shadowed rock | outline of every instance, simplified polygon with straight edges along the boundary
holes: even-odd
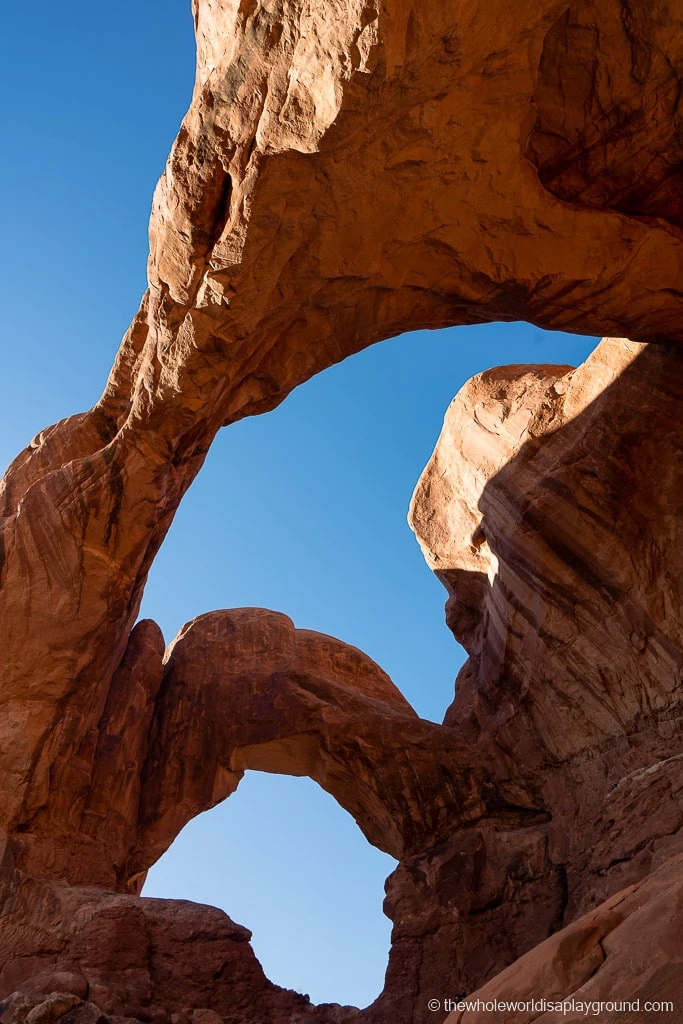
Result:
[[[135,896],[145,871],[191,817],[232,793],[246,767],[311,775],[352,813],[370,841],[403,859],[387,885],[386,909],[395,924],[385,992],[362,1016],[370,1024],[440,1022],[425,1000],[474,990],[555,932],[574,949],[563,927],[628,885],[647,887],[681,825],[680,495],[681,279],[678,101],[680,18],[667,2],[651,5],[522,0],[506,6],[344,0],[327,5],[196,0],[197,78],[192,102],[154,197],[148,289],[96,408],[44,430],[13,462],[0,485],[0,829],[0,996],[24,989],[3,1008],[10,1021],[96,1023],[99,1013],[182,1024],[324,1021],[358,1021],[355,1009],[317,1007],[266,982],[240,928],[218,911]],[[168,653],[156,624],[136,621],[149,567],[219,427],[274,407],[311,375],[375,342],[410,329],[522,318],[545,327],[637,337],[603,343],[582,368],[502,368],[477,377],[458,395],[413,504],[412,520],[429,560],[449,589],[448,623],[471,653],[443,727],[420,721],[378,666],[341,642],[296,629],[285,616],[253,609],[209,614],[186,626]],[[645,928],[653,955],[681,959],[672,930]],[[596,983],[626,962],[619,954],[597,964]],[[582,954],[570,954],[567,971],[581,977]],[[539,945],[540,967],[553,949]]]

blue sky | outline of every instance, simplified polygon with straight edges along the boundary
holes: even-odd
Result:
[[[427,569],[405,519],[411,492],[438,436],[445,408],[463,382],[480,369],[509,362],[581,362],[595,341],[514,324],[412,334],[383,343],[329,370],[296,391],[278,410],[223,431],[186,499],[152,571],[142,612],[160,622],[168,642],[186,620],[214,608],[253,605],[284,611],[300,626],[321,630],[361,647],[384,667],[422,715],[438,722],[452,697],[453,680],[464,657],[443,624],[444,592]],[[66,6],[39,0],[30,6],[13,4],[2,14],[0,74],[5,158],[0,166],[0,203],[3,244],[0,289],[3,372],[0,382],[0,460],[4,465],[40,428],[97,400],[116,349],[144,291],[148,220],[152,191],[191,95],[194,54],[189,0],[121,0],[104,8],[77,0]],[[367,844],[350,817],[310,781],[249,774],[231,800],[191,823],[151,873],[144,893],[216,904],[254,931],[254,947],[272,981],[307,992],[316,1000],[368,1004],[382,986],[391,926],[381,913],[383,882],[394,862]]]

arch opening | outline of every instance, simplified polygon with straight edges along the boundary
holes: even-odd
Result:
[[[452,698],[453,680],[466,655],[443,624],[444,590],[426,563],[405,521],[410,497],[438,437],[445,409],[464,382],[479,371],[501,363],[581,363],[594,346],[595,339],[541,331],[524,322],[416,332],[367,349],[307,382],[267,416],[244,419],[218,435],[202,471],[185,498],[150,575],[142,611],[159,621],[169,638],[181,624],[211,608],[256,606],[285,612],[298,626],[334,636],[361,649],[384,669],[423,719],[439,722]],[[309,994],[313,1001],[368,1005],[382,989],[391,924],[382,916],[382,885],[396,862],[370,846],[344,810],[310,780],[249,772],[229,801],[191,821],[151,871],[142,894],[189,899],[224,908],[231,918],[253,931],[253,948],[271,982]]]
[[[150,871],[141,895],[148,897],[182,899],[216,906],[253,932],[251,944],[270,982],[308,995],[314,1003],[338,1003],[365,1007],[382,992],[392,925],[382,912],[383,884],[397,862],[368,843],[349,814],[311,780],[249,771],[232,797],[191,821]]]

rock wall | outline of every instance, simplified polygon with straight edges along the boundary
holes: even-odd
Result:
[[[681,818],[681,601],[680,512],[681,270],[678,104],[680,16],[671,4],[576,3],[542,0],[452,8],[435,0],[336,0],[326,5],[290,0],[196,0],[197,78],[192,102],[154,197],[148,289],[96,408],[46,429],[13,461],[0,486],[0,711],[0,994],[4,1021],[94,1023],[104,1015],[177,1024],[325,1021],[421,1023],[445,1019],[426,1000],[472,992],[507,968],[506,983],[524,990],[530,963],[550,979],[561,943],[566,992],[591,963],[597,979],[626,971],[629,932],[613,927],[612,907],[623,906],[667,964],[680,962],[680,947],[651,911],[671,879]],[[411,523],[448,592],[447,623],[471,653],[443,727],[421,721],[379,667],[341,642],[295,629],[285,616],[255,609],[209,613],[186,626],[168,650],[155,623],[136,621],[149,566],[219,427],[274,407],[312,374],[368,345],[406,330],[522,317],[545,327],[636,337],[639,343],[607,340],[581,368],[503,368],[476,377],[457,397],[413,502]],[[311,775],[353,814],[369,840],[402,861],[387,885],[386,909],[395,926],[385,991],[371,1008],[315,1007],[265,980],[242,928],[214,909],[138,897],[144,873],[191,817],[232,793],[246,768]],[[620,932],[615,946],[576,940]],[[670,969],[662,988],[678,992]]]
[[[683,786],[681,556],[677,533],[683,482],[681,474],[683,358],[678,348],[607,339],[580,368],[503,366],[469,380],[449,407],[440,439],[413,496],[410,519],[427,559],[447,588],[446,621],[470,655],[456,681],[456,697],[445,718],[478,762],[482,750],[498,761],[494,777],[504,800],[546,819],[535,831],[545,836],[547,863],[541,893],[526,910],[515,889],[520,876],[537,885],[540,871],[531,856],[530,829],[522,832],[528,843],[522,858],[498,830],[490,843],[472,843],[471,830],[461,838],[470,843],[468,897],[485,898],[485,913],[499,916],[498,930],[488,931],[471,960],[481,966],[512,930],[517,943],[502,954],[509,964],[544,920],[549,934],[641,880],[680,850]],[[662,989],[680,1008],[679,949],[665,938],[668,926],[656,924],[652,910],[645,958],[663,954]],[[648,971],[618,986],[619,972],[632,973],[622,945],[616,970],[603,950],[609,982],[601,983],[601,959],[585,970],[575,987],[598,971],[592,992],[648,994]],[[485,992],[523,999],[513,967]],[[493,890],[487,877],[502,845],[509,853]],[[543,956],[556,956],[557,943],[534,953],[537,970],[550,970]],[[553,996],[556,980],[544,977],[535,995]],[[419,991],[440,991],[435,978]],[[476,985],[455,989],[458,998]],[[569,965],[576,954],[569,938]],[[568,981],[562,995],[575,992]]]

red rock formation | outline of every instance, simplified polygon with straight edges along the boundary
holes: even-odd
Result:
[[[190,817],[231,793],[245,767],[312,775],[352,812],[370,840],[403,859],[388,885],[387,909],[396,927],[385,992],[363,1017],[370,1022],[434,1021],[425,998],[472,991],[571,920],[649,875],[680,826],[680,473],[681,303],[677,110],[677,14],[664,5],[579,3],[517,0],[513,7],[343,0],[332,5],[197,0],[198,69],[194,97],[153,202],[148,295],[129,330],[98,406],[46,430],[13,462],[0,487],[0,620],[2,631],[0,821],[2,831],[0,996],[22,989],[4,1008],[9,1020],[96,1022],[99,1013],[172,1022],[358,1020],[354,1009],[315,1008],[265,982],[240,929],[217,911],[136,897],[143,874]],[[413,524],[450,593],[448,622],[471,653],[443,728],[419,720],[377,665],[337,641],[295,630],[285,617],[261,611],[211,613],[186,627],[167,654],[157,626],[136,620],[149,566],[219,427],[273,407],[310,375],[374,342],[407,329],[520,318],[548,327],[633,336],[659,346],[607,341],[582,368],[501,369],[475,379],[457,400],[413,507]],[[669,933],[652,927],[651,942],[666,945]]]
[[[622,735],[629,723],[664,714],[676,704],[683,666],[680,576],[682,569],[676,515],[683,489],[683,436],[679,406],[683,367],[678,350],[612,340],[603,342],[578,370],[548,367],[504,367],[481,374],[468,383],[450,406],[443,433],[413,498],[411,519],[427,558],[452,594],[446,610],[450,627],[472,656],[459,681],[457,698],[446,719],[495,736],[496,745],[524,763],[530,775],[549,764]]]
[[[682,914],[681,895],[683,861],[680,853],[655,866],[649,878],[620,892],[537,947],[468,998],[471,1007],[454,1010],[446,1019],[447,1024],[487,1024],[492,1018],[491,1005],[513,1004],[513,1008],[495,1010],[495,1019],[503,1024],[550,1024],[562,1020],[578,1021],[592,1018],[634,1024],[650,1019],[674,1023],[680,1019],[680,1007],[683,1001],[683,959],[681,955]]]
[[[683,150],[680,127],[679,84],[681,65],[680,33],[683,26],[680,7],[667,1],[648,6],[631,2],[618,5],[599,0],[578,0],[567,7],[545,37],[535,92],[536,120],[528,141],[527,154],[538,169],[541,183],[558,198],[592,208],[619,210],[631,216],[660,218],[683,228]]]
[[[683,359],[678,349],[606,339],[581,367],[503,367],[472,378],[450,405],[439,442],[413,497],[410,517],[428,561],[448,588],[447,622],[471,655],[458,677],[455,700],[445,720],[473,750],[499,757],[498,785],[507,800],[546,813],[547,860],[558,870],[540,881],[546,899],[521,916],[514,874],[540,879],[528,851],[515,859],[508,838],[498,830],[479,856],[481,871],[466,886],[470,900],[492,892],[488,874],[507,848],[510,855],[492,893],[501,931],[485,935],[473,961],[490,976],[516,948],[500,949],[510,932],[523,946],[545,916],[554,891],[559,911],[548,933],[644,877],[676,851],[683,822],[683,739],[681,697],[683,646],[680,580],[683,574],[677,519],[682,493],[683,422],[678,407],[683,386]],[[667,947],[669,931],[651,926],[647,955],[681,956]],[[529,962],[526,958],[488,989],[502,995],[510,978],[513,999]],[[443,992],[433,975],[419,991]],[[478,918],[464,933],[472,940],[480,923]],[[537,997],[553,994],[541,984]]]

